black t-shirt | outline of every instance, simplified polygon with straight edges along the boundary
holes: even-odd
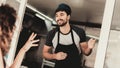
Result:
[[[86,36],[85,31],[81,28],[79,28],[75,26],[71,26],[71,28],[73,32],[74,40],[76,45],[79,46],[81,42],[85,42],[86,40]],[[55,28],[48,33],[46,39],[46,43],[44,43],[48,46],[56,47],[57,45],[58,40],[57,37],[58,39],[58,34],[59,28],[57,28],[59,27]],[[61,33],[59,34],[61,34],[60,37],[60,43],[65,45],[73,43],[71,42],[72,40],[70,36],[72,35],[69,33],[66,35],[65,35]]]

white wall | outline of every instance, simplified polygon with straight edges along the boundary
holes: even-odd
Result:
[[[119,54],[120,50],[120,31],[111,30],[110,33],[110,37],[109,38],[107,50],[106,55],[105,63],[104,68],[120,68],[120,52]]]

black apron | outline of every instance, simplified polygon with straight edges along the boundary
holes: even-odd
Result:
[[[55,68],[84,68],[80,65],[82,65],[81,58],[82,55],[80,54],[78,49],[75,43],[72,30],[71,28],[71,35],[73,43],[69,45],[64,45],[59,43],[60,31],[58,31],[58,41],[57,46],[55,50],[55,53],[62,52],[68,53],[67,54],[67,55],[66,59],[62,60],[56,60],[55,64]],[[68,38],[68,40],[69,40],[69,39]]]

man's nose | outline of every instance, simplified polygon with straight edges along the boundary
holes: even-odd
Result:
[[[56,20],[60,20],[61,18],[59,15],[57,18],[56,16]]]

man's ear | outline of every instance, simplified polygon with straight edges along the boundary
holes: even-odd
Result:
[[[67,19],[70,20],[70,15],[68,15]]]

